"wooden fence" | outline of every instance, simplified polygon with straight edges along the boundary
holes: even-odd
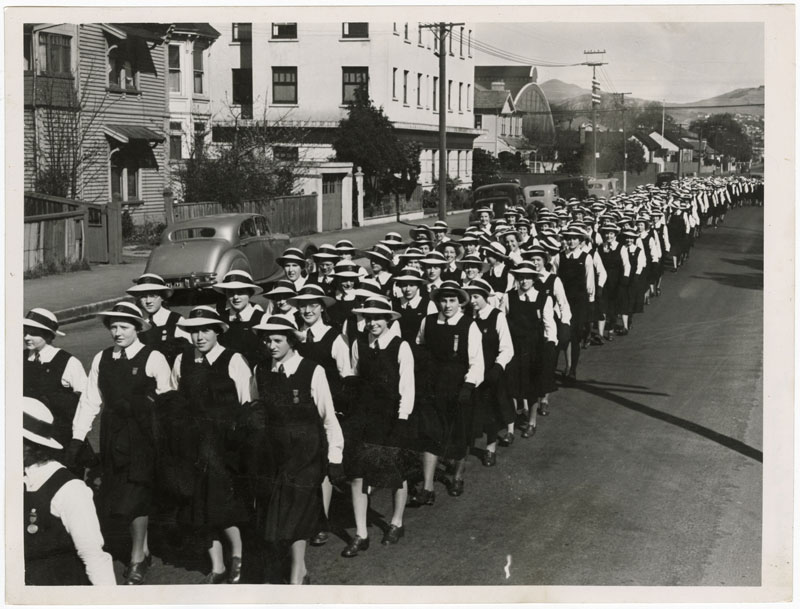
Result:
[[[281,197],[264,200],[243,201],[236,209],[224,208],[219,202],[194,202],[174,203],[173,208],[176,221],[216,214],[230,212],[253,213],[265,216],[272,231],[294,235],[302,235],[317,232],[317,196],[312,194]]]
[[[372,218],[388,216],[397,214],[399,205],[399,213],[403,214],[415,212],[423,210],[423,189],[418,184],[408,201],[403,194],[387,194],[382,197],[380,203],[365,205],[364,214],[366,218]]]

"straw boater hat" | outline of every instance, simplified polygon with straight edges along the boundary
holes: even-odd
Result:
[[[459,241],[453,240],[450,240],[439,243],[436,248],[437,251],[444,252],[445,247],[452,247],[456,251],[456,255],[459,255],[464,249],[463,245]]]
[[[144,332],[150,328],[150,324],[136,305],[126,302],[119,302],[109,311],[97,313],[98,316],[106,318],[110,321],[114,319],[119,319],[131,323],[138,328],[137,332]]]
[[[352,254],[355,252],[355,248],[350,240],[342,239],[337,242],[335,246],[335,250],[340,254]]]
[[[577,227],[569,227],[561,233],[562,238],[566,239],[573,238],[583,239],[585,237],[585,233],[581,229]]]
[[[548,253],[544,247],[540,245],[536,245],[526,250],[523,254],[525,260],[529,260],[537,256],[541,257],[542,259],[546,261],[548,257]]]
[[[277,265],[283,266],[288,263],[294,263],[298,264],[303,268],[306,264],[306,257],[300,249],[291,247],[285,250],[282,256],[280,256],[276,259]]]
[[[395,279],[395,285],[398,285],[402,283],[413,283],[424,284],[426,281],[421,271],[414,268],[405,268]]]
[[[424,240],[431,241],[433,236],[432,233],[432,229],[426,225],[422,225],[413,228],[409,231],[409,235],[412,240],[417,241]]]
[[[459,241],[460,244],[465,245],[469,243],[480,243],[480,237],[473,231],[467,230]]]
[[[202,305],[193,308],[190,312],[188,317],[181,320],[178,324],[179,327],[190,331],[194,328],[203,328],[211,326],[217,326],[223,334],[229,329],[229,326],[222,318],[217,310],[212,307],[206,305]]]
[[[490,214],[490,216],[493,216],[494,214],[492,209],[488,207],[484,206],[479,208],[475,210],[475,216],[478,217],[483,213],[485,212]]]
[[[524,260],[511,269],[511,274],[518,276],[533,276],[538,274],[531,261]]]
[[[134,281],[135,285],[125,291],[135,297],[141,294],[150,293],[163,292],[163,298],[168,298],[173,295],[173,290],[169,287],[161,276],[150,273],[145,273]]]
[[[399,233],[395,232],[390,232],[386,234],[384,239],[379,242],[381,244],[391,248],[397,248],[401,247],[405,245],[402,237]]]
[[[438,289],[433,289],[430,296],[432,301],[437,302],[440,298],[451,294],[457,296],[461,305],[465,305],[470,300],[467,294],[457,282],[452,280],[442,282]]]
[[[335,299],[326,295],[322,287],[316,284],[310,284],[306,283],[299,291],[297,295],[288,299],[289,304],[298,308],[304,304],[315,302],[320,302],[323,306],[327,308],[331,306],[335,303]]]
[[[49,332],[55,336],[65,336],[65,333],[58,331],[59,323],[55,315],[48,310],[41,308],[34,308],[27,313],[23,322],[24,326],[32,327],[44,330]]]
[[[442,232],[446,233],[449,228],[447,222],[441,220],[437,220],[431,228],[430,230],[434,232]]]
[[[348,260],[341,260],[335,264],[334,271],[334,277],[341,279],[359,279],[359,270],[360,266],[355,262]]]
[[[406,251],[398,255],[399,258],[405,260],[420,260],[425,257],[421,250],[415,247],[409,247]]]
[[[284,300],[296,296],[297,292],[293,282],[287,279],[283,279],[276,282],[270,291],[263,294],[263,296],[272,300]]]
[[[362,315],[382,315],[389,316],[392,320],[396,320],[401,316],[400,313],[393,310],[390,301],[384,297],[375,297],[366,300],[363,306],[358,308],[353,309],[353,312]]]
[[[482,295],[485,299],[494,294],[494,291],[490,284],[485,280],[481,279],[475,279],[465,286],[463,288],[468,294],[477,293]]]
[[[605,223],[600,226],[599,231],[601,233],[611,232],[618,234],[621,230],[617,224],[613,223]]]
[[[432,251],[427,254],[427,256],[419,261],[424,265],[437,266],[445,266],[448,264],[444,257],[442,253],[438,251]]]
[[[222,281],[213,285],[213,289],[224,294],[226,290],[238,290],[245,289],[252,290],[252,296],[263,293],[263,288],[255,284],[250,273],[240,270],[233,270],[225,274]]]
[[[492,256],[501,260],[507,260],[507,250],[504,245],[496,241],[493,241],[486,245],[481,246],[481,250],[485,256]]]
[[[477,266],[481,271],[485,271],[488,267],[488,263],[483,260],[479,255],[474,254],[470,254],[465,256],[459,260],[456,260],[456,264],[460,267],[463,267],[468,265],[473,266]]]
[[[317,252],[313,254],[313,257],[316,262],[329,261],[335,261],[339,259],[339,254],[334,246],[330,244],[322,244]]]
[[[365,278],[359,282],[359,287],[354,290],[356,297],[366,298],[370,298],[374,296],[382,296],[383,292],[379,283],[374,278]]]
[[[626,229],[621,232],[621,236],[624,238],[637,239],[639,238],[639,234],[636,232],[632,230]]]
[[[375,245],[372,250],[365,253],[365,256],[372,261],[380,263],[389,266],[392,264],[392,260],[393,254],[390,248],[381,242]]]
[[[304,333],[299,331],[296,321],[293,315],[275,314],[268,317],[263,315],[260,322],[251,328],[253,332],[263,332],[271,334],[292,334],[297,339],[302,341],[305,337]]]
[[[60,443],[53,438],[54,417],[48,408],[40,401],[31,397],[23,397],[23,428],[22,432],[23,438],[29,441],[52,449],[59,450],[64,448]]]

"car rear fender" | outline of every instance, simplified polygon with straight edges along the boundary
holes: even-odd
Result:
[[[251,273],[251,268],[249,262],[244,254],[240,250],[232,249],[224,253],[217,266],[217,277],[220,282],[226,273],[233,270],[240,270]]]

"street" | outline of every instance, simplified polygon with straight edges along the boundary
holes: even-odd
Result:
[[[379,490],[371,500],[371,548],[352,560],[338,556],[346,543],[334,535],[324,547],[308,549],[307,561],[313,584],[428,585],[538,585],[759,586],[761,574],[763,257],[763,208],[747,207],[732,210],[719,230],[706,230],[683,269],[663,276],[663,294],[634,319],[631,333],[603,346],[591,347],[582,356],[576,385],[554,393],[550,417],[539,418],[537,435],[498,450],[498,466],[485,469],[475,455],[469,459],[464,496],[453,498],[438,484],[436,505],[405,511],[406,536],[395,547],[380,546],[381,529],[391,517],[391,493]],[[156,537],[164,528],[150,532],[155,560],[147,584],[200,583],[208,567],[206,553],[177,557],[158,553],[165,541]],[[77,356],[88,370],[93,355],[111,344],[101,322],[95,319],[68,325],[56,344]],[[348,495],[334,494],[333,522],[354,533]],[[97,447],[97,428],[89,437]],[[115,560],[118,576],[124,566]]]

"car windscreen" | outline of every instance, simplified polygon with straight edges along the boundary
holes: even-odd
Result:
[[[184,241],[196,239],[205,239],[214,237],[216,233],[216,229],[209,227],[194,227],[190,228],[180,229],[174,231],[170,236],[170,241]]]
[[[514,191],[513,187],[509,187],[480,187],[474,191],[474,198],[477,200],[483,200],[500,197],[514,198]]]
[[[605,187],[603,183],[595,182],[589,182],[589,185],[588,183],[589,188],[594,189],[603,190]]]
[[[529,196],[545,196],[545,191],[543,190],[530,190],[532,191],[528,191]]]

